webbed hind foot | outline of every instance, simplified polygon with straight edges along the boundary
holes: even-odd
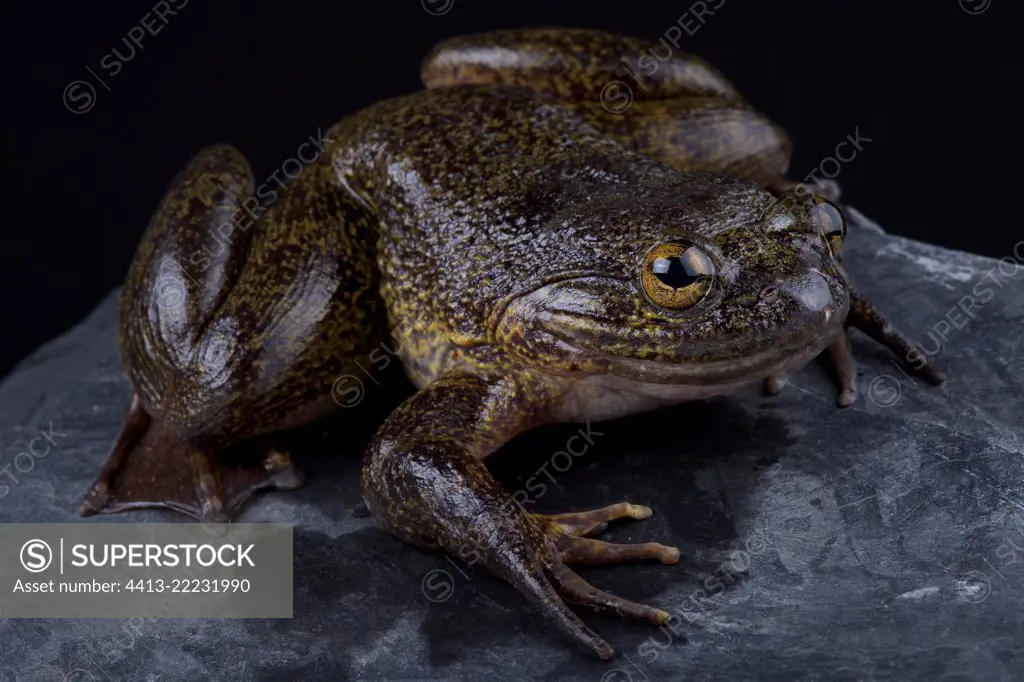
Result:
[[[176,436],[149,416],[137,395],[133,394],[122,431],[97,479],[86,493],[79,509],[82,516],[147,508],[170,509],[204,522],[227,522],[255,492],[267,488],[290,490],[299,487],[304,479],[287,454],[272,448],[266,451],[259,465],[246,465],[221,461],[209,452]]]

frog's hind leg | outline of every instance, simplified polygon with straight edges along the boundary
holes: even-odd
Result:
[[[745,102],[731,83],[709,63],[664,43],[632,38],[594,30],[572,29],[525,29],[489,33],[455,38],[438,44],[423,62],[421,77],[426,87],[442,87],[466,83],[500,83],[527,87],[577,112],[585,121],[632,150],[685,171],[719,172],[768,186],[784,177],[790,161],[791,143],[784,131]]]
[[[215,145],[198,152],[174,179],[145,231],[132,263],[120,302],[120,349],[134,390],[120,433],[101,472],[83,500],[79,513],[87,515],[147,507],[168,508],[205,520],[225,520],[255,490],[266,486],[293,487],[301,478],[281,456],[268,457],[266,466],[227,467],[212,460],[220,450],[200,448],[193,439],[183,437],[185,421],[167,403],[194,406],[201,403],[188,394],[183,402],[181,388],[202,375],[192,368],[212,364],[203,358],[192,362],[204,330],[213,320],[243,268],[253,237],[253,178],[245,157],[229,145]]]
[[[227,522],[254,492],[267,488],[290,490],[300,486],[304,478],[285,453],[271,447],[265,449],[259,464],[246,464],[215,458],[210,450],[179,437],[147,413],[138,396],[133,394],[121,432],[101,472],[84,497],[78,512],[83,516],[145,508],[161,508],[176,511],[205,522]]]

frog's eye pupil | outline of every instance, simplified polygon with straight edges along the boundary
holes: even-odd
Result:
[[[715,268],[712,259],[697,247],[688,247],[674,243],[668,243],[655,246],[647,253],[641,279],[645,293],[657,304],[666,308],[683,309],[693,306],[705,298],[711,290],[715,275]]]
[[[652,271],[659,280],[667,286],[677,289],[691,285],[702,275],[690,264],[678,258],[660,258],[652,265]]]

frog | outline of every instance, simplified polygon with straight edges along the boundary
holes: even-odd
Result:
[[[119,345],[132,390],[122,430],[79,511],[85,515],[151,507],[171,509],[205,522],[228,522],[257,490],[294,490],[305,478],[274,435],[335,413],[338,377],[357,375],[376,348],[395,354],[417,390],[386,418],[366,447],[360,482],[366,506],[382,529],[418,548],[466,557],[512,585],[566,637],[607,660],[614,648],[585,624],[572,606],[658,626],[670,619],[668,611],[618,597],[589,584],[572,566],[679,561],[680,550],[660,543],[616,544],[599,538],[613,521],[650,518],[652,508],[628,500],[593,510],[531,514],[496,481],[484,460],[522,432],[547,424],[601,421],[729,393],[756,381],[775,394],[790,375],[821,355],[832,367],[841,407],[856,402],[856,371],[849,331],[856,328],[905,359],[915,346],[855,287],[841,259],[847,227],[834,182],[810,186],[785,179],[793,148],[788,134],[748,103],[722,73],[695,55],[674,51],[640,80],[640,60],[660,52],[654,42],[591,29],[533,28],[453,37],[432,48],[421,65],[422,90],[373,104],[330,127],[322,154],[259,212],[253,206],[254,177],[243,154],[226,144],[204,148],[176,176],[145,230],[119,298]],[[938,386],[945,376],[926,359],[909,368]],[[259,462],[240,463],[233,455],[243,443],[256,450]],[[247,211],[252,219],[226,237],[224,226]]]

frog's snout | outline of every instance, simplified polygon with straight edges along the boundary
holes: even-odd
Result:
[[[806,309],[813,311],[823,311],[833,306],[833,297],[829,286],[825,279],[816,272],[810,272],[798,280],[781,283],[777,287],[780,292],[789,297]]]
[[[846,306],[846,301],[837,301],[832,288],[825,276],[817,271],[811,271],[800,277],[783,281],[768,287],[761,293],[761,301],[765,300],[766,296],[777,299],[783,297],[787,298],[796,305],[798,310],[816,317],[821,315],[824,323],[832,322],[835,315]]]

